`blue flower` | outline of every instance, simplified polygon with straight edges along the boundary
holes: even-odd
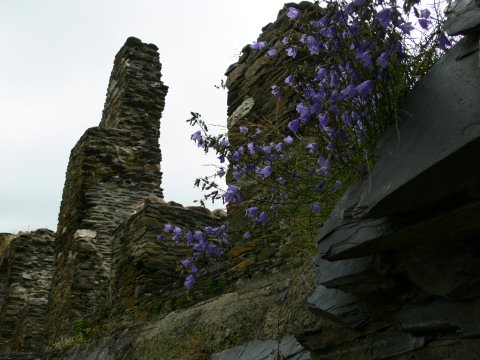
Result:
[[[376,16],[377,19],[380,25],[385,29],[388,27],[392,19],[391,16],[391,8],[385,8],[377,13]]]
[[[319,123],[322,129],[325,129],[327,127],[329,120],[327,115],[323,113],[318,115]]]
[[[281,93],[280,88],[276,85],[272,85],[271,89],[273,90],[271,92],[272,94],[275,98],[280,99],[281,97]]]
[[[174,234],[180,236],[182,233],[182,229],[180,227],[176,226],[173,230]]]
[[[288,136],[284,139],[284,142],[287,144],[292,144],[294,140],[290,135]]]
[[[383,68],[384,68],[388,67],[390,59],[390,56],[388,52],[383,52],[379,57],[377,60],[377,63]]]
[[[166,225],[165,223],[164,229],[165,227],[165,231],[170,232],[172,232],[173,231],[175,227],[172,225],[168,223]]]
[[[294,119],[288,123],[288,127],[290,130],[291,131],[295,133],[298,132],[300,125],[300,120],[298,119]]]
[[[440,34],[438,41],[439,41],[439,47],[443,50],[444,50],[448,47],[446,46],[451,46],[451,42],[449,40],[444,34]]]
[[[373,83],[371,80],[367,80],[355,87],[355,89],[357,92],[359,94],[363,96],[370,94],[373,89]]]
[[[191,135],[191,139],[195,141],[201,140],[202,139],[201,132],[200,130]]]
[[[337,72],[332,70],[330,73],[330,80],[329,87],[333,89],[338,87],[339,83],[338,79],[338,75]]]
[[[260,173],[263,177],[264,179],[270,177],[272,173],[271,167],[267,165],[267,166],[264,167],[260,172]]]
[[[226,172],[225,171],[223,167],[221,167],[217,172],[217,174],[220,178],[224,176]]]
[[[360,61],[363,65],[364,66],[368,68],[371,68],[372,63],[370,55],[368,51],[364,51],[366,52],[360,52],[356,54],[355,58]]]
[[[321,67],[317,69],[316,76],[314,80],[319,81],[319,82],[323,80],[326,76],[327,74],[327,69],[325,67]]]
[[[248,217],[252,218],[256,217],[259,211],[259,208],[257,207],[250,207],[252,208],[247,208],[246,211]]]
[[[247,134],[248,130],[248,127],[244,126],[240,126],[239,129],[240,133],[244,135]]]
[[[353,85],[352,84],[348,84],[344,89],[340,91],[340,95],[345,98],[352,98],[355,94],[355,89]]]
[[[318,150],[318,145],[315,143],[310,143],[305,147],[310,151],[308,152],[312,153]]]
[[[236,195],[240,187],[230,184],[225,194],[224,193],[224,198],[227,203],[234,202],[237,200],[236,197]]]
[[[268,221],[268,216],[266,212],[262,212],[259,217],[260,222],[264,224],[266,224]]]
[[[317,55],[319,54],[321,49],[321,45],[320,43],[315,36],[310,35],[310,36],[307,37],[307,46],[311,55]]]
[[[257,42],[255,41],[249,46],[253,49],[257,50],[261,50],[267,46],[267,43],[265,41],[261,41]]]
[[[190,289],[192,287],[196,280],[194,275],[192,274],[186,278],[184,282],[184,286],[186,289]]]
[[[191,261],[190,259],[186,259],[182,261],[181,260],[181,264],[186,268],[188,268],[189,264],[190,266]]]
[[[311,111],[311,107],[302,101],[298,103],[296,107],[296,110],[299,115],[300,119],[305,123],[309,122]],[[295,131],[291,130],[294,132],[297,132]]]
[[[312,208],[312,212],[316,214],[321,212],[321,207],[319,203],[317,202],[313,204]]]
[[[228,140],[229,139],[223,138],[220,142],[220,146],[221,146],[225,148],[229,146],[230,144]]]
[[[189,231],[185,236],[185,237],[187,244],[187,245],[192,246],[193,242],[193,237],[194,239],[192,232]]]
[[[240,159],[240,155],[238,151],[235,151],[231,156],[231,160],[235,162],[238,162]]]
[[[201,135],[201,131],[200,130],[191,135],[191,139],[195,141],[193,142],[196,142],[198,147],[204,147],[204,141]]]
[[[415,29],[411,24],[411,22],[406,22],[397,26],[404,34],[410,35],[410,32]]]
[[[298,47],[297,46],[294,46],[290,47],[286,49],[287,53],[288,56],[294,58],[296,57],[298,51]]]
[[[431,21],[426,19],[419,19],[418,21],[420,25],[424,30],[428,30],[428,28],[431,23]]]
[[[198,230],[197,229],[194,233],[194,239],[199,242],[204,240],[204,236],[202,232]]]
[[[267,52],[268,55],[271,56],[277,56],[278,54],[278,53],[277,49],[273,48],[270,48]]]
[[[287,15],[292,21],[296,19],[297,18],[301,15],[301,12],[297,9],[293,7],[289,7],[289,11],[288,11]]]
[[[255,144],[251,142],[247,144],[247,148],[250,154],[254,155],[256,153]]]
[[[420,11],[420,17],[425,18],[423,19],[427,19],[429,18],[431,13],[430,12],[428,9],[425,9]]]
[[[157,236],[157,240],[159,241],[164,240],[165,235],[164,234],[160,234],[158,235]]]
[[[294,85],[294,81],[293,76],[290,75],[286,77],[284,81],[285,83],[286,84],[292,86]]]
[[[244,231],[243,238],[247,239],[251,237],[251,235],[249,231],[246,231],[245,233]]]

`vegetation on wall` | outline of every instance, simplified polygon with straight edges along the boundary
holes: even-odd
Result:
[[[207,192],[205,199],[220,200],[228,204],[230,212],[239,213],[246,220],[229,227],[194,229],[183,229],[173,224],[166,224],[161,239],[167,235],[177,242],[184,241],[192,247],[192,255],[181,262],[186,272],[185,288],[191,288],[196,281],[202,267],[212,259],[223,255],[232,242],[262,240],[266,245],[273,237],[280,237],[295,248],[291,251],[300,254],[305,247],[311,249],[315,233],[342,193],[358,176],[367,173],[373,162],[375,145],[385,128],[396,120],[396,107],[399,101],[442,55],[451,44],[441,29],[442,16],[438,6],[426,6],[417,1],[406,1],[401,4],[394,1],[372,0],[355,0],[351,2],[340,1],[316,2],[302,10],[289,6],[287,15],[293,26],[274,43],[258,40],[249,47],[270,57],[281,57],[289,73],[281,84],[271,84],[272,96],[280,101],[287,100],[285,106],[295,109],[295,116],[286,124],[279,124],[269,117],[261,123],[244,123],[230,128],[226,134],[211,135],[206,123],[198,113],[192,113],[191,125],[200,127],[191,137],[204,152],[215,151],[220,162],[215,174],[209,178],[197,179],[196,184]],[[222,190],[214,181],[227,175],[227,188]]]

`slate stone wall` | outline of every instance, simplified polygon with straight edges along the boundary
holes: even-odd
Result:
[[[113,318],[118,319],[116,325],[129,324],[156,313],[171,311],[182,305],[176,304],[176,298],[185,298],[183,283],[185,276],[180,261],[191,255],[191,248],[182,243],[175,244],[168,235],[161,241],[157,240],[158,234],[163,233],[165,223],[170,223],[190,231],[194,229],[202,230],[206,226],[221,226],[225,221],[225,217],[201,207],[184,207],[179,204],[160,202],[158,198],[150,198],[146,199],[135,214],[115,231],[112,243],[113,251],[113,258],[111,274],[110,291],[112,295],[111,310],[110,314]]]
[[[54,245],[55,232],[44,229],[40,229],[34,232],[21,234],[13,238],[4,252],[0,254],[0,354],[12,353],[20,351],[39,352],[43,350],[45,336],[43,327],[48,307],[48,299],[55,262]],[[19,358],[22,358],[22,354],[18,354]]]
[[[71,331],[74,321],[91,314],[97,306],[106,307],[110,300],[108,295],[111,260],[111,243],[114,230],[134,213],[135,208],[148,196],[162,197],[160,164],[161,155],[158,143],[160,120],[167,88],[161,81],[160,64],[157,49],[154,45],[146,44],[135,38],[129,38],[116,56],[111,76],[102,120],[100,126],[88,129],[71,152],[59,216],[58,231],[55,243],[58,254],[58,262],[53,282],[49,307],[48,327],[52,339]]]
[[[249,140],[239,133],[239,125],[248,125],[250,135],[259,127],[264,134],[274,133],[278,130],[288,132],[287,123],[297,116],[294,103],[289,96],[284,96],[279,100],[272,95],[272,85],[283,85],[285,78],[295,69],[295,63],[283,51],[272,57],[267,54],[268,47],[260,51],[251,49],[249,44],[242,49],[242,53],[239,59],[226,70],[226,77],[228,116],[227,123],[229,140],[232,145],[246,147]],[[240,179],[238,183],[242,189],[243,205],[228,204],[228,219],[231,238],[238,247],[232,250],[234,254],[241,253],[243,260],[238,262],[239,266],[251,274],[257,271],[266,272],[279,266],[286,265],[284,260],[279,253],[282,247],[288,240],[278,229],[278,224],[270,223],[267,229],[263,229],[250,239],[242,239],[245,227],[245,208],[251,198],[258,194],[270,193],[271,190],[249,178]],[[294,6],[304,11],[311,9],[312,3],[304,1],[298,4],[288,3],[278,12],[277,19],[264,27],[257,41],[266,41],[270,46],[279,48],[282,40],[286,34],[293,30],[293,23],[287,16],[288,6]],[[227,178],[231,177],[229,171]]]

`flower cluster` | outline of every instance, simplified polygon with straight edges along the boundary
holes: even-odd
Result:
[[[201,230],[185,231],[180,227],[167,223],[164,228],[164,232],[158,235],[157,240],[164,240],[167,233],[171,235],[171,240],[178,244],[183,239],[187,245],[192,248],[192,254],[187,258],[180,262],[188,274],[184,282],[184,287],[189,290],[196,281],[199,271],[199,263],[220,257],[224,252],[224,250],[230,246],[227,235],[225,225],[217,227],[206,226]]]
[[[406,93],[441,53],[433,44],[444,50],[452,44],[440,30],[438,21],[427,8],[420,8],[416,0],[407,0],[401,9],[396,2],[380,0],[354,0],[350,2],[328,2],[323,9],[316,3],[301,9],[291,6],[286,14],[292,25],[280,40],[270,43],[264,40],[255,41],[250,46],[252,50],[265,54],[278,64],[279,58],[285,69],[281,82],[271,85],[271,93],[275,99],[286,99],[292,115],[284,124],[275,123],[274,119],[266,119],[264,124],[244,123],[224,135],[210,136],[205,124],[195,112],[189,122],[201,128],[190,137],[200,148],[216,150],[221,165],[216,171],[214,177],[227,177],[227,189],[221,192],[213,181],[203,178],[203,189],[214,189],[212,200],[221,198],[223,202],[242,209],[243,217],[249,221],[250,229],[243,221],[241,234],[245,240],[253,236],[252,229],[263,228],[277,220],[290,224],[290,228],[280,230],[297,234],[298,227],[319,223],[311,220],[327,214],[330,205],[327,200],[338,195],[355,176],[352,170],[363,169],[370,165],[372,150],[381,133],[391,120],[398,99]],[[183,237],[195,253],[181,263],[189,273],[184,286],[190,288],[195,281],[198,271],[197,260],[205,255],[207,259],[222,253],[220,244],[228,243],[224,229],[184,232],[181,228],[167,224],[165,231],[172,234],[172,239],[177,242]],[[415,32],[421,32],[420,45],[412,47]],[[216,238],[216,245],[210,245],[209,238]],[[291,227],[296,220],[297,228]],[[418,66],[419,61],[426,65]]]

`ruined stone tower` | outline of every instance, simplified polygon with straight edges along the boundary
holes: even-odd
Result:
[[[88,129],[72,150],[66,176],[55,244],[58,255],[58,262],[52,285],[48,318],[51,339],[71,324],[72,320],[87,316],[100,304],[108,306],[109,298],[108,293],[111,262],[111,243],[113,231],[122,222],[132,215],[136,206],[149,196],[162,197],[160,164],[161,154],[158,143],[160,119],[164,106],[167,87],[162,83],[158,49],[155,45],[142,43],[138,38],[130,37],[116,55],[107,93],[102,119],[99,126]]]

